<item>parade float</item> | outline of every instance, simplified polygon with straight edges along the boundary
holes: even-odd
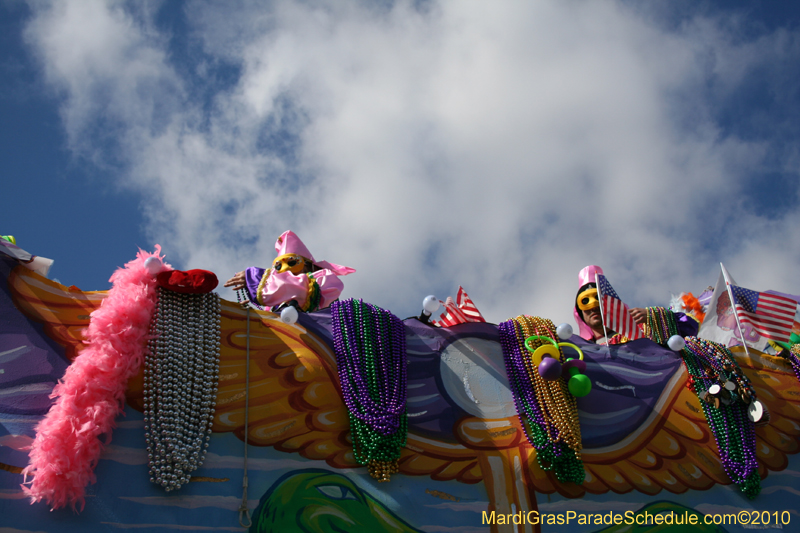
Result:
[[[466,308],[461,319],[432,324],[427,317],[439,301],[425,300],[422,315],[401,320],[389,311],[356,299],[335,301],[326,307],[259,309],[257,303],[224,301],[212,291],[217,279],[210,271],[174,271],[157,251],[143,252],[113,275],[110,291],[85,291],[46,279],[38,261],[5,241],[0,298],[0,532],[123,531],[386,531],[465,532],[502,531],[743,531],[754,527],[793,530],[800,522],[795,503],[800,485],[800,372],[795,345],[766,351],[725,346],[694,337],[674,339],[670,316],[653,310],[648,337],[610,346],[597,345],[542,317],[520,315],[497,325],[478,320]],[[307,292],[324,302],[324,288],[310,283]],[[683,309],[702,320],[702,309]]]

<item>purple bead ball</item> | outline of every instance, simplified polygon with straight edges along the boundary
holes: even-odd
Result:
[[[553,357],[544,357],[538,367],[538,372],[543,379],[547,381],[556,381],[561,375],[561,363]]]

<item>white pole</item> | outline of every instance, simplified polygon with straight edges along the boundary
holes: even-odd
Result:
[[[746,342],[743,335],[743,331],[736,310],[734,299],[731,288],[731,284],[728,277],[727,272],[722,263],[720,263],[721,269],[724,277],[729,298],[731,307],[732,306],[739,333],[740,339],[742,342],[746,353],[749,358],[750,356]]]

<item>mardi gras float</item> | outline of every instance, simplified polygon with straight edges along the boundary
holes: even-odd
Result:
[[[614,293],[598,268],[592,272],[595,285],[582,283],[575,309],[580,335],[541,317],[521,315],[496,325],[485,322],[462,290],[437,322],[429,319],[439,299],[425,298],[422,315],[401,320],[386,310],[359,300],[335,300],[349,268],[317,260],[284,233],[276,248],[278,257],[270,269],[249,269],[231,283],[242,294],[239,302],[225,301],[212,292],[218,281],[211,271],[174,271],[159,252],[143,252],[113,275],[110,291],[85,291],[46,279],[41,261],[3,240],[0,339],[0,498],[4,531],[116,531],[135,528],[157,531],[550,531],[563,527],[570,531],[667,531],[743,531],[755,526],[789,529],[800,520],[795,510],[800,468],[800,367],[795,344],[760,343],[749,326],[734,333],[752,347],[729,345],[682,333],[681,315],[662,308],[649,308],[642,329],[603,306],[617,338],[604,331],[607,344],[595,343],[578,314]],[[722,324],[728,317],[718,303],[702,306],[689,297],[680,310],[707,323]],[[737,293],[714,290],[714,299],[729,293],[728,308],[745,298]]]

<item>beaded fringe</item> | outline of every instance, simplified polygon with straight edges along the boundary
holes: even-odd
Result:
[[[405,331],[402,321],[388,311],[359,300],[335,301],[331,306],[332,326],[339,379],[344,399],[349,414],[354,457],[359,464],[368,466],[370,475],[380,482],[389,481],[391,474],[399,472],[400,449],[406,445],[407,431],[406,401],[407,397],[407,373]]]
[[[586,476],[581,457],[582,444],[576,399],[570,392],[563,378],[553,381],[544,380],[533,365],[530,352],[525,348],[525,340],[532,335],[540,335],[556,339],[556,329],[552,321],[524,315],[520,315],[499,325],[501,346],[518,416],[528,441],[537,451],[537,462],[544,471],[553,471],[559,481],[582,484]],[[559,349],[561,363],[565,362],[564,353]],[[537,340],[536,344],[541,345],[543,341]]]
[[[670,337],[679,334],[678,328],[674,314],[670,310],[663,307],[646,307],[647,319],[643,329],[646,336],[655,343],[662,345],[666,345]]]
[[[760,478],[756,456],[756,445],[755,426],[748,416],[747,411],[748,405],[757,399],[754,389],[736,362],[731,351],[717,343],[693,337],[686,337],[686,347],[680,352],[684,363],[690,375],[688,386],[697,394],[710,429],[714,435],[723,468],[730,478],[750,500],[754,498],[760,493]],[[724,394],[722,401],[709,393],[709,389],[716,384]]]
[[[797,356],[800,356],[800,344],[793,344],[791,347],[789,352],[785,354],[785,357],[789,362],[792,367],[797,378],[800,382],[800,358]]]
[[[144,392],[145,437],[148,456],[150,481],[163,487],[167,492],[178,489],[189,481],[192,473],[203,464],[211,436],[218,381],[220,357],[220,298],[216,293],[196,294],[184,294],[158,288],[158,307],[151,324],[149,351],[145,357]]]

